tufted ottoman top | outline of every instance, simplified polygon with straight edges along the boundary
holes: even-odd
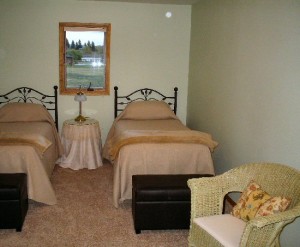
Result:
[[[1,173],[0,176],[0,200],[18,200],[20,197],[20,193],[21,195],[25,189],[26,191],[27,185],[27,175],[24,173]]]
[[[133,191],[135,195],[135,202],[141,201],[145,202],[146,201],[190,201],[190,190],[187,185],[187,180],[193,178],[206,177],[210,177],[213,175],[205,174],[175,174],[177,175],[169,174],[165,174],[161,175],[132,175],[132,181]]]

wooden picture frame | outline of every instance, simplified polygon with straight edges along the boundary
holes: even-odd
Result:
[[[60,22],[59,25],[59,68],[60,94],[65,95],[75,95],[79,90],[79,89],[87,95],[110,95],[110,44],[111,24],[107,23],[98,24],[94,23]]]

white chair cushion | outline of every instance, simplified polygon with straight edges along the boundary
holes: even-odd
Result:
[[[240,241],[246,224],[243,220],[237,218],[229,214],[225,214],[221,215],[217,215],[204,217],[194,218],[194,222],[217,240],[226,247],[235,247],[239,246]]]

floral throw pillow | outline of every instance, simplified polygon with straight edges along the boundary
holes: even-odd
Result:
[[[233,208],[231,212],[232,215],[238,218],[241,218],[241,216],[240,212],[242,208],[244,208],[248,197],[252,192],[260,188],[260,186],[256,183],[254,181],[250,181],[250,182],[247,187],[243,192],[240,198],[237,203]]]
[[[262,216],[266,216],[281,212],[285,211],[287,209],[291,202],[291,200],[292,199],[280,196],[279,196],[277,197],[273,197],[271,198],[263,204],[260,207],[255,216],[255,217]]]
[[[245,207],[241,208],[240,213],[241,220],[248,221],[254,218],[261,205],[270,199],[271,197],[268,193],[259,188],[253,191],[249,194],[245,203]]]
[[[287,209],[290,204],[291,199],[282,196],[272,197],[266,192],[261,189],[260,185],[253,181],[252,180],[242,194],[236,205],[233,209],[231,213],[232,215],[245,221],[248,221],[256,217],[261,216],[265,216],[277,213],[282,212]]]

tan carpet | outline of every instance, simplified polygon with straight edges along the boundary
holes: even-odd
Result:
[[[52,182],[57,195],[58,204],[54,206],[47,206],[36,202],[30,201],[29,209],[24,223],[22,232],[19,233],[12,229],[0,229],[0,247],[18,247],[24,246],[33,247],[37,246],[82,247],[100,246],[108,247],[112,246],[133,247],[166,247],[187,246],[188,230],[145,231],[137,236],[134,231],[130,203],[126,203],[120,209],[115,209],[112,204],[112,165],[105,164],[104,166],[94,170],[89,170],[85,169],[77,171],[56,167],[53,174]]]

